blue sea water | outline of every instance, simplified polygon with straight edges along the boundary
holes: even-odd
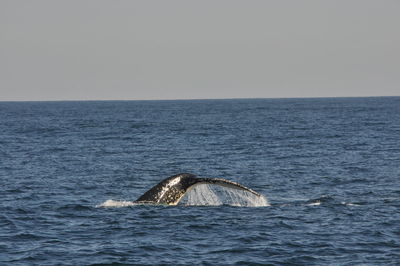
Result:
[[[56,102],[0,102],[0,265],[170,264],[175,265],[203,264],[211,265],[400,265],[400,97],[372,98],[268,99],[150,101]],[[181,172],[187,172],[209,177],[219,177],[238,182],[265,195],[271,205],[266,207],[204,206],[131,206],[116,208],[97,207],[106,200],[133,201],[162,179]]]

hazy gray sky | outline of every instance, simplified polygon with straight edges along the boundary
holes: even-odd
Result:
[[[400,95],[400,0],[314,0],[239,1],[229,0],[108,0],[55,0],[41,1],[0,0],[0,100],[153,99],[212,98],[362,96]]]

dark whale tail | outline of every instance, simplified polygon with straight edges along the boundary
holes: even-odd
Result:
[[[185,194],[187,192],[196,185],[201,184],[213,184],[227,187],[246,191],[251,193],[257,196],[261,197],[261,195],[253,190],[246,187],[238,183],[220,178],[197,178],[194,174],[183,173],[181,174],[175,175],[165,179],[158,184],[153,187],[137,199],[135,202],[140,203],[163,204],[171,205],[175,205],[179,203],[179,202]]]

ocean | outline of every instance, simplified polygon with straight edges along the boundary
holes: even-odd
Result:
[[[138,101],[0,102],[0,265],[210,265],[400,265],[400,97],[373,97],[365,98],[255,99]],[[258,206],[243,206],[224,203],[207,204],[207,197],[196,205],[196,198],[176,206],[122,204],[135,200],[151,187],[165,178],[183,172],[192,173],[202,177],[216,177],[238,182],[264,195],[269,204]],[[110,200],[121,203],[111,207],[103,206]]]

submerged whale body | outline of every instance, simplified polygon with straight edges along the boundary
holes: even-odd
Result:
[[[162,181],[158,184],[153,187],[137,199],[135,203],[163,204],[170,205],[177,205],[182,198],[186,192],[190,191],[195,185],[204,184],[213,184],[227,187],[246,191],[251,193],[257,196],[261,197],[261,195],[253,190],[246,187],[238,183],[227,180],[220,178],[197,178],[195,175],[187,173],[182,173],[167,178]]]

